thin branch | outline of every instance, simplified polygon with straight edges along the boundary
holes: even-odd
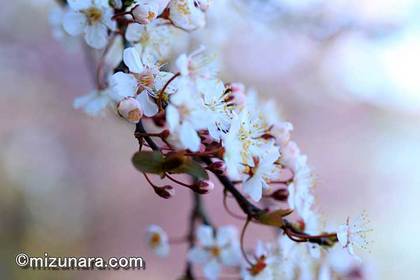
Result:
[[[252,262],[249,259],[244,248],[244,238],[246,230],[251,220],[251,218],[248,218],[245,223],[242,229],[240,239],[240,245],[243,256],[247,263],[251,266],[253,266]]]

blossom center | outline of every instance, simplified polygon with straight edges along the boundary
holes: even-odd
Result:
[[[267,265],[265,261],[266,260],[265,256],[261,256],[254,265],[250,268],[249,269],[250,274],[253,276],[255,276],[265,269]]]
[[[140,38],[139,42],[144,46],[148,44],[150,39],[150,34],[147,32],[143,32]]]
[[[157,233],[153,233],[151,236],[150,241],[150,245],[152,248],[156,248],[161,242],[161,238],[159,234]]]
[[[101,10],[95,7],[91,7],[84,11],[84,13],[86,16],[90,25],[93,25],[101,21],[103,14]]]
[[[147,70],[146,71],[140,74],[137,74],[135,75],[139,85],[143,86],[141,87],[149,88],[149,89],[153,87],[154,83],[154,77],[152,72]],[[141,89],[142,91],[142,88]]]
[[[221,252],[221,249],[219,247],[215,246],[214,246],[209,249],[210,253],[213,257],[217,257],[220,256]]]

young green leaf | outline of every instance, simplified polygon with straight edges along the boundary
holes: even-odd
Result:
[[[139,151],[141,152],[136,152],[132,158],[132,162],[136,169],[142,172],[150,173],[155,174],[162,174],[167,170],[164,170],[164,165],[165,159],[161,153],[157,151]]]
[[[266,213],[261,214],[258,218],[258,221],[262,224],[273,226],[282,227],[283,225],[283,217],[290,215],[293,211],[294,210],[288,209],[280,209],[272,212]]]

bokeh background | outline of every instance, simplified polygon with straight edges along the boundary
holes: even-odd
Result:
[[[216,0],[210,11],[207,28],[192,35],[194,43],[203,42],[219,53],[223,68],[222,76],[227,81],[241,81],[256,88],[265,98],[274,98],[285,118],[294,124],[294,137],[307,155],[317,177],[316,195],[319,209],[329,223],[338,224],[366,209],[371,221],[370,244],[368,250],[360,252],[369,270],[372,279],[418,279],[420,275],[420,130],[419,126],[420,92],[420,2],[413,0],[324,1],[320,0],[288,1],[272,0]],[[169,202],[156,197],[129,161],[137,147],[132,127],[111,114],[103,118],[93,119],[72,108],[72,99],[89,91],[93,86],[83,52],[78,42],[67,40],[60,42],[54,39],[48,21],[48,14],[53,1],[17,0],[1,4],[0,15],[0,279],[173,279],[183,271],[186,246],[174,246],[169,259],[161,260],[151,254],[143,243],[145,226],[157,222],[175,237],[185,234],[190,194],[181,188]],[[34,271],[18,269],[13,258],[21,251],[38,257],[45,252],[57,256],[143,256],[147,264],[146,271]],[[239,223],[226,215],[222,206],[222,188],[217,188],[205,198],[215,224]],[[255,238],[271,239],[271,232],[253,226],[248,245],[253,248]]]

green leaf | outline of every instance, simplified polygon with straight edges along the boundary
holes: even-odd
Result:
[[[126,8],[132,5],[135,1],[136,0],[124,0],[123,3],[123,8]]]
[[[275,211],[261,214],[258,218],[258,221],[263,224],[273,226],[282,227],[283,225],[283,217],[290,215],[293,211],[294,210],[288,209],[280,209]]]
[[[208,179],[208,175],[204,168],[198,163],[195,161],[191,159],[186,159],[181,166],[180,166],[173,170],[174,173],[185,173],[190,175],[198,179]]]
[[[198,163],[190,158],[185,156],[181,154],[176,153],[170,154],[165,157],[160,152],[156,151],[142,151],[134,154],[132,160],[133,164],[137,170],[143,172],[162,175],[166,172],[178,174],[188,174],[198,179],[208,179],[208,175],[204,168]]]
[[[164,167],[165,158],[163,156],[160,152],[154,151],[139,151],[141,152],[136,152],[132,158],[132,162],[136,169],[142,172],[157,174],[162,174],[165,172]]]

